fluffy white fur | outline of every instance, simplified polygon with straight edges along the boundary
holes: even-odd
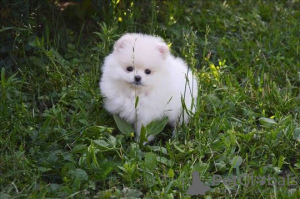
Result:
[[[190,111],[194,112],[195,108],[195,103],[197,96],[197,81],[183,60],[172,56],[167,45],[161,38],[140,34],[133,33],[123,35],[115,44],[113,52],[105,58],[104,64],[102,68],[102,77],[100,83],[100,88],[101,92],[104,97],[105,108],[112,114],[116,114],[130,123],[135,124],[136,140],[140,139],[139,138],[141,126],[145,126],[154,120],[160,119],[166,115],[169,119],[170,125],[175,126],[177,122],[188,122],[188,116],[186,111],[182,111],[182,99],[186,106]],[[137,108],[135,108],[136,96],[140,96]],[[140,76],[141,80],[137,83],[134,76]],[[154,140],[154,136],[149,136],[148,141]],[[127,69],[132,65],[133,71],[129,72]],[[151,74],[146,74],[145,69],[150,70]]]

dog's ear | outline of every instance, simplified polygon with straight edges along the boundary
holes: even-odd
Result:
[[[133,41],[134,39],[134,37],[133,36],[129,34],[127,34],[123,35],[119,40],[118,39],[114,45],[114,50],[117,51],[121,50],[122,49],[127,45]]]
[[[169,51],[169,47],[164,43],[159,43],[157,46],[157,48],[159,52],[159,53],[163,59],[166,59],[170,52]]]

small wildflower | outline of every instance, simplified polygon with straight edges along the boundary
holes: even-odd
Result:
[[[202,73],[201,74],[201,79],[202,79],[207,83],[211,82],[210,81],[210,77],[209,73],[204,73],[206,72]]]
[[[118,20],[120,22],[122,22],[122,17],[119,17]]]
[[[217,69],[213,63],[210,63],[209,65],[212,73],[213,73],[214,76],[217,81],[219,81],[220,75]]]
[[[217,60],[219,61],[219,65],[220,67],[225,66],[226,60]]]
[[[130,133],[130,137],[134,137],[134,133]]]

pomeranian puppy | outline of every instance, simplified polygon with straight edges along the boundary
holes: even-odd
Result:
[[[106,57],[102,69],[102,77],[100,81],[100,87],[101,93],[104,97],[104,105],[108,112],[117,115],[135,126],[136,140],[138,142],[142,125],[146,126],[152,121],[161,119],[167,115],[170,125],[175,127],[177,123],[188,122],[189,117],[189,113],[195,111],[195,104],[198,92],[197,87],[197,81],[183,60],[175,57],[171,55],[167,44],[161,38],[148,35],[133,33],[129,33],[122,36],[114,45],[114,49],[112,53]],[[154,140],[154,135],[149,135],[148,141]],[[139,98],[137,106],[135,106],[137,97]]]

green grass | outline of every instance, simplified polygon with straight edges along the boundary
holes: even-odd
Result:
[[[289,1],[212,1],[178,1],[154,1],[143,3],[120,2],[95,6],[95,13],[91,16],[82,11],[80,21],[69,13],[59,14],[53,9],[50,18],[41,12],[32,15],[25,26],[6,25],[0,29],[1,41],[9,38],[10,51],[1,51],[0,116],[0,198],[185,198],[186,189],[192,183],[192,171],[199,171],[200,179],[211,188],[202,198],[300,198],[300,57],[299,50],[300,4],[299,0]],[[152,145],[140,146],[130,135],[121,133],[117,128],[112,116],[104,110],[98,84],[101,74],[100,68],[106,55],[111,51],[114,41],[125,32],[140,32],[159,35],[171,44],[172,53],[185,59],[189,66],[195,70],[199,80],[199,95],[196,112],[188,125],[177,127],[177,137],[172,138],[167,128]],[[280,178],[295,177],[298,185],[260,185],[256,183],[250,186],[217,184],[212,186],[213,175],[238,176],[244,174]]]

